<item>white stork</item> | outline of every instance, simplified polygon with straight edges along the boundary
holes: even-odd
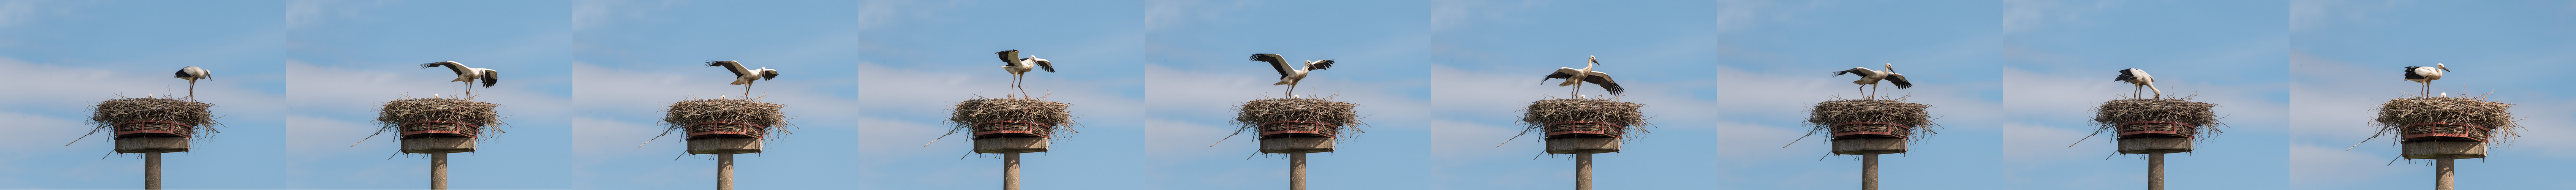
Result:
[[[762,67],[758,69],[749,69],[749,67],[744,66],[737,61],[718,61],[708,60],[706,66],[722,66],[738,77],[729,85],[745,85],[745,90],[744,97],[748,98],[752,83],[758,80],[767,80],[772,79],[778,75],[777,70],[769,69]]]
[[[445,61],[441,62],[436,62],[420,64],[421,68],[439,67],[442,66],[447,67],[456,74],[457,78],[449,82],[465,82],[467,85],[465,98],[472,98],[472,88],[474,83],[479,79],[483,83],[483,87],[488,88],[497,83],[497,71],[492,69],[482,68],[474,68],[465,66],[460,63],[453,61]]]
[[[1034,70],[1042,69],[1047,72],[1055,72],[1049,60],[1037,58],[1033,55],[1026,58],[1019,58],[1019,50],[1008,50],[994,53],[1006,64],[1001,66],[1004,70],[1012,75],[1014,80],[1011,85],[1015,90],[1021,93],[1021,97],[1029,97],[1021,85],[1024,78],[1024,73]]]
[[[2121,74],[2116,77],[2114,81],[2124,81],[2133,84],[2133,88],[2144,88],[2142,89],[2133,89],[2133,96],[2137,96],[2140,90],[2150,90],[2154,91],[2155,98],[2161,98],[2161,91],[2155,87],[2153,83],[2155,79],[2147,73],[2141,69],[2129,68],[2131,69],[2119,70]]]
[[[1911,88],[1912,84],[1903,75],[1893,72],[1892,63],[1888,63],[1883,67],[1888,71],[1878,71],[1866,69],[1865,67],[1857,67],[1847,70],[1834,72],[1835,76],[1839,76],[1845,74],[1851,74],[1862,77],[1862,78],[1851,83],[1859,85],[1873,87],[1874,90],[1881,80],[1886,80],[1896,85],[1901,89]],[[1876,98],[1875,91],[1870,91],[1869,98]],[[1858,86],[1855,90],[1860,90]]]
[[[2438,80],[2442,78],[2444,72],[2449,71],[2445,65],[2438,63],[2433,67],[2428,67],[2412,66],[2406,67],[2405,80],[2422,83],[2424,87],[2422,93],[2430,97],[2430,82],[2434,80]]]
[[[1580,91],[1581,83],[1586,82],[1602,86],[1608,92],[1614,95],[1624,94],[1624,89],[1620,86],[1608,75],[1602,72],[1594,71],[1593,67],[1600,64],[1595,57],[1588,56],[1589,61],[1586,68],[1578,69],[1563,67],[1546,76],[1541,80],[1543,85],[1547,79],[1567,79],[1558,86],[1574,86],[1572,97],[1581,98]]]
[[[1281,75],[1280,81],[1272,85],[1289,85],[1287,92],[1288,97],[1294,98],[1293,90],[1302,79],[1308,76],[1309,72],[1313,70],[1323,70],[1329,68],[1336,61],[1332,60],[1310,61],[1305,61],[1303,69],[1293,68],[1280,54],[1254,54],[1249,58],[1253,61],[1267,62],[1272,65],[1277,72]]]
[[[175,78],[188,80],[190,86],[188,91],[189,95],[185,98],[191,101],[194,101],[193,94],[193,88],[196,81],[202,79],[209,80],[211,79],[211,75],[210,71],[198,67],[188,66],[181,69],[175,73]]]

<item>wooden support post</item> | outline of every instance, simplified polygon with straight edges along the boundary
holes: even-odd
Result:
[[[733,190],[733,176],[734,154],[730,153],[725,153],[723,154],[718,154],[717,186],[718,190]]]
[[[1019,177],[1020,153],[1005,153],[1004,160],[1004,175],[1003,186],[1004,190],[1019,190]]]
[[[1292,153],[1290,159],[1290,190],[1305,190],[1306,178],[1306,153]]]
[[[160,151],[152,151],[152,154],[144,154],[144,190],[160,190]]]
[[[437,190],[441,190],[448,189],[447,184],[447,163],[448,153],[432,153],[431,160],[430,189]]]
[[[2453,190],[2454,178],[2454,159],[2437,159],[2436,178],[2436,190]]]
[[[2154,153],[2149,154],[2148,179],[2148,190],[2163,190],[2165,181],[2164,174],[2165,153]]]
[[[1878,190],[1878,166],[1879,154],[1863,154],[1862,189],[1865,190]]]
[[[1583,153],[1576,156],[1576,190],[1592,190],[1592,153]]]

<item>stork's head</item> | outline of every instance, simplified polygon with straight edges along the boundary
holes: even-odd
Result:
[[[2436,68],[2443,71],[2444,72],[2450,72],[2452,71],[2448,70],[2446,66],[2440,63],[2435,64],[2437,65]]]
[[[1892,66],[1892,63],[1882,63],[1884,64],[1883,67],[1887,72],[1893,72],[1894,70]]]
[[[1589,64],[1600,64],[1597,59],[1597,56],[1588,56],[1587,55]]]

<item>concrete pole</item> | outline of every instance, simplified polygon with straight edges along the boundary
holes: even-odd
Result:
[[[2436,190],[2453,190],[2454,178],[2454,159],[2438,159],[2436,173]]]
[[[1004,160],[1004,181],[1003,186],[1004,190],[1019,190],[1019,177],[1020,153],[1005,153]]]
[[[1863,154],[1862,189],[1865,190],[1878,190],[1878,166],[1879,154]]]
[[[437,190],[441,190],[448,189],[447,184],[447,153],[433,153],[431,156],[431,160],[430,189]]]
[[[1576,190],[1592,190],[1592,153],[1583,153],[1581,154],[1577,154],[1576,169]]]
[[[160,190],[160,151],[155,151],[155,154],[144,154],[144,190]]]
[[[1291,170],[1289,175],[1290,179],[1290,190],[1305,190],[1306,178],[1306,153],[1292,153],[1291,156],[1290,166]]]
[[[734,155],[730,153],[726,153],[724,154],[718,154],[717,186],[718,190],[733,190],[733,175]]]
[[[2165,153],[2155,153],[2149,154],[2148,181],[2148,190],[2164,190],[2165,174],[2164,169],[2165,157]]]

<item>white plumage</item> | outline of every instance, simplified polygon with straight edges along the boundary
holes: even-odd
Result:
[[[1608,92],[1614,95],[1624,94],[1624,88],[1619,85],[1607,74],[1603,72],[1594,71],[1594,66],[1600,65],[1596,57],[1588,56],[1587,67],[1580,69],[1561,67],[1542,79],[1543,84],[1547,79],[1567,79],[1558,86],[1573,86],[1573,92],[1570,96],[1578,98],[1582,98],[1585,96],[1580,95],[1581,84],[1587,82],[1601,86]]]
[[[184,98],[191,101],[195,101],[193,90],[194,86],[197,81],[202,79],[207,80],[211,80],[211,72],[208,70],[192,66],[187,66],[176,72],[174,78],[183,79],[188,81],[190,86],[188,91],[189,95]]]
[[[498,79],[497,74],[497,70],[482,68],[474,68],[465,66],[458,62],[452,61],[444,61],[442,62],[422,63],[419,67],[424,68],[439,67],[443,66],[448,68],[458,77],[448,82],[465,82],[468,86],[466,90],[466,98],[472,98],[472,87],[479,79],[483,87],[488,88],[497,83]]]
[[[737,61],[718,61],[708,60],[706,66],[722,66],[737,77],[729,85],[745,85],[744,97],[748,98],[751,87],[755,81],[772,79],[778,75],[778,71],[776,70],[763,67],[756,69],[752,69],[743,65]]]
[[[2131,68],[2118,71],[2122,73],[2116,77],[2114,81],[2123,81],[2133,84],[2133,88],[2142,88],[2145,90],[2152,90],[2154,93],[2154,98],[2161,98],[2161,91],[2155,87],[2153,83],[2155,79],[2144,71],[2140,69]],[[2137,89],[2133,89],[2133,97],[2138,95]]]
[[[1862,77],[1861,79],[1851,82],[1857,85],[1872,87],[1873,91],[1868,91],[1868,98],[1873,98],[1877,97],[1874,90],[1881,80],[1887,81],[1896,85],[1901,89],[1909,88],[1914,85],[1901,74],[1893,72],[1892,63],[1887,63],[1883,66],[1887,71],[1882,71],[1870,70],[1864,67],[1858,67],[1841,71],[1834,71],[1835,76],[1839,76],[1845,74],[1851,74]],[[1860,91],[1860,86],[1855,88]]]

